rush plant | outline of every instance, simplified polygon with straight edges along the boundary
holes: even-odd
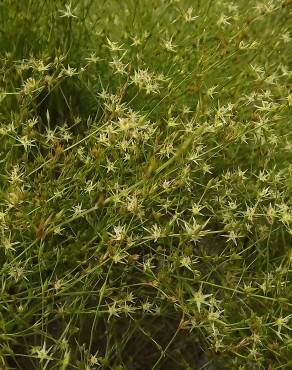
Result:
[[[71,0],[1,0],[0,5],[0,365],[1,370],[24,369],[126,369],[198,369],[291,369],[292,276],[291,151],[291,38],[290,29],[292,9],[290,0],[189,1],[185,0]]]

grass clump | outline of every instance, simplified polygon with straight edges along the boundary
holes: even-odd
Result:
[[[0,5],[0,82],[0,221],[1,225],[0,246],[1,289],[0,302],[0,369],[292,369],[291,320],[292,316],[291,263],[291,104],[291,40],[289,29],[292,2],[285,0],[257,1],[191,1],[183,0],[103,1],[81,0],[67,3],[63,1],[3,0]]]

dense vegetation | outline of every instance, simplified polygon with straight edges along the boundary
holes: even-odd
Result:
[[[290,0],[122,0],[75,0],[67,3],[61,0],[1,0],[0,5],[0,363],[0,369],[116,369],[220,369],[292,369],[291,323],[292,319],[291,182],[291,59],[292,52],[290,32],[292,8]]]

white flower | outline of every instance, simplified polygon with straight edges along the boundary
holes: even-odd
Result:
[[[5,238],[2,243],[3,247],[4,247],[5,253],[9,251],[15,251],[15,247],[14,249],[13,245],[16,245],[20,243],[21,242],[11,242],[11,239],[9,238]]]
[[[175,50],[177,46],[172,43],[172,38],[168,40],[164,40],[162,43],[162,45],[167,51],[171,52],[175,52],[177,50]]]
[[[90,362],[90,365],[97,365],[99,364],[99,360],[95,355],[91,355],[89,362]]]
[[[199,17],[197,16],[193,16],[193,8],[191,7],[189,8],[188,8],[186,12],[184,14],[184,18],[186,22],[191,22],[197,19]]]
[[[52,358],[53,357],[49,356],[49,352],[52,347],[46,349],[46,344],[44,341],[43,347],[32,347],[31,352],[36,355],[37,358],[41,361],[48,360],[52,360]]]
[[[112,162],[108,160],[107,159],[107,163],[106,170],[107,168],[107,173],[112,172],[114,172],[117,167],[114,166],[116,162]]]
[[[98,56],[97,57],[95,53],[91,53],[89,57],[88,57],[84,59],[90,63],[94,63],[94,64],[98,62],[99,60],[100,62],[100,58]]]
[[[291,330],[291,327],[288,325],[287,325],[291,318],[292,318],[292,314],[289,315],[285,317],[280,317],[275,321],[274,325],[278,327],[277,332],[278,336],[281,337],[281,333],[282,327],[284,327],[290,330]]]
[[[73,18],[77,18],[77,16],[73,14],[72,10],[71,6],[72,7],[71,3],[67,3],[66,5],[65,3],[65,10],[59,10],[59,12],[63,15],[60,15],[60,17]]]
[[[48,128],[46,130],[46,140],[47,142],[52,141],[54,141],[55,137],[55,130],[52,130]]]
[[[281,39],[282,39],[284,43],[288,43],[292,40],[289,32],[286,32],[281,35]]]
[[[113,316],[119,317],[118,311],[119,313],[119,308],[116,307],[116,302],[113,302],[115,303],[110,306],[108,306],[108,311],[109,315],[108,319],[109,319]]]
[[[219,93],[215,91],[218,86],[217,84],[216,86],[214,86],[210,87],[207,91],[207,96],[208,96],[213,99],[213,95]]]
[[[113,73],[118,74],[124,75],[122,74],[127,74],[126,69],[128,65],[129,64],[125,64],[122,62],[122,58],[120,58],[114,57],[112,61],[109,64],[114,68],[115,72]]]
[[[189,256],[182,256],[180,259],[180,266],[183,267],[184,267],[190,270],[191,271],[192,271],[191,267],[190,267],[192,263],[192,262]]]
[[[200,312],[201,308],[201,305],[205,305],[210,306],[210,304],[207,300],[207,298],[212,296],[212,294],[203,294],[201,288],[200,290],[195,293],[194,292],[193,298],[192,298],[188,301],[196,303],[198,311]]]
[[[190,224],[184,221],[184,225],[186,233],[187,236],[193,241],[197,241],[207,233],[208,232],[203,230],[206,225],[208,222],[208,221],[203,225],[197,223],[195,219],[193,217],[192,219],[192,224]]]
[[[236,246],[237,244],[237,239],[241,236],[233,230],[232,230],[226,235],[223,236],[227,237],[227,241],[233,241]]]
[[[23,147],[24,147],[25,151],[26,151],[31,147],[36,145],[33,145],[34,140],[29,139],[27,135],[25,135],[19,138],[18,139],[18,140]]]
[[[145,89],[147,94],[154,93],[158,93],[159,91],[159,85],[158,80],[152,72],[150,72],[146,69],[140,69],[140,68],[134,72],[134,76],[131,77],[132,82],[141,89]]]
[[[124,45],[120,45],[116,42],[114,42],[110,40],[107,37],[107,41],[109,46],[108,46],[111,51],[115,52],[119,51],[123,51],[125,50],[121,47]]]
[[[161,227],[156,224],[154,225],[153,225],[151,229],[147,230],[148,229],[144,229],[150,234],[150,238],[154,240],[155,242],[160,238],[163,236],[163,232],[161,228]]]
[[[195,203],[193,203],[192,207],[192,211],[193,215],[202,215],[202,213],[200,212],[204,207],[199,204]]]
[[[109,233],[109,234],[112,238],[114,240],[120,241],[124,239],[126,235],[126,227],[123,225],[119,225],[114,227],[114,232],[113,234]]]
[[[123,260],[126,259],[127,255],[127,254],[119,252],[116,252],[112,257],[113,261],[115,264],[120,263],[126,264],[125,263]]]
[[[229,17],[223,14],[221,14],[217,22],[217,25],[221,26],[222,24],[222,26],[226,25],[230,25],[230,22],[227,21],[232,17]]]
[[[72,209],[73,211],[73,217],[78,216],[81,214],[82,214],[83,210],[82,207],[82,203],[80,204],[75,205]]]
[[[77,74],[76,68],[73,68],[69,65],[68,64],[67,68],[63,68],[62,70],[63,74],[65,74],[67,76],[72,77],[72,76]]]
[[[152,306],[154,305],[147,301],[143,303],[142,304],[142,310],[145,312],[150,313],[151,311]]]
[[[95,183],[94,185],[92,180],[90,180],[86,182],[85,191],[86,193],[90,194],[94,189],[96,185]]]
[[[21,183],[25,180],[23,180],[24,173],[20,171],[20,169],[19,165],[15,165],[17,166],[14,166],[10,175],[10,179],[9,182],[13,184]]]

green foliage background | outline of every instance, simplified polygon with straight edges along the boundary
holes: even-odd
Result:
[[[190,1],[186,0],[80,0],[69,3],[59,0],[1,0],[0,5],[0,315],[0,369],[292,369],[291,210],[291,0]]]

